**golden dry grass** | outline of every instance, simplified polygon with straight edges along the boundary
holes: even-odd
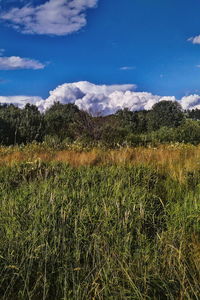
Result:
[[[171,145],[161,145],[156,148],[151,147],[147,148],[143,147],[128,148],[124,148],[113,150],[104,150],[96,148],[89,151],[84,151],[66,150],[58,151],[50,149],[44,149],[39,145],[36,147],[31,148],[31,145],[20,148],[16,147],[9,148],[3,147],[0,148],[0,165],[12,165],[16,163],[27,162],[32,162],[38,160],[45,162],[56,162],[56,161],[68,163],[70,165],[75,167],[82,166],[107,165],[136,165],[141,164],[151,166],[159,170],[168,172],[170,175],[182,181],[187,172],[199,169],[200,165],[200,145],[196,146],[180,144],[173,144]]]

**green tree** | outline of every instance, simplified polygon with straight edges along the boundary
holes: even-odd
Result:
[[[0,119],[0,144],[5,145],[9,145],[9,138],[11,131],[10,125],[9,122],[6,121],[1,118]]]
[[[193,109],[191,110],[187,110],[186,113],[187,117],[195,120],[200,120],[200,109]]]
[[[81,136],[89,134],[90,122],[90,116],[85,112],[79,110],[75,104],[62,104],[57,102],[47,110],[45,114],[46,133],[47,135],[56,136],[61,140],[68,138],[74,140]]]
[[[21,138],[19,128],[20,128],[21,114],[21,110],[17,107],[11,104],[12,105],[4,105],[0,106],[0,117],[2,126],[1,129],[1,140],[4,144],[9,145],[19,143],[21,142]]]
[[[190,120],[192,119],[188,119],[180,125],[176,130],[177,130],[177,139],[179,142],[183,142],[195,144],[199,144],[200,142],[200,121]]]
[[[161,127],[177,127],[181,124],[185,117],[180,104],[176,101],[166,101],[164,100],[157,103],[153,106],[151,111],[149,112],[148,119],[148,128],[150,131],[159,129]]]
[[[43,138],[44,132],[44,120],[43,116],[35,105],[26,104],[26,106],[21,111],[21,118],[19,126],[19,129],[21,140],[24,143],[35,141],[41,142]]]
[[[136,133],[141,133],[146,132],[147,128],[147,116],[148,112],[144,110],[142,111],[131,111],[126,108],[125,109],[117,111],[117,112],[115,115],[118,121],[118,125],[124,129],[126,129],[127,130],[129,134]]]

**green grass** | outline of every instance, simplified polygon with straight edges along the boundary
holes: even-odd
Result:
[[[183,183],[178,182],[167,174],[161,174],[149,167],[142,166],[101,166],[73,168],[63,163],[37,163],[17,164],[11,167],[0,167],[0,299],[56,300],[103,299],[117,300],[130,299],[200,299],[200,173],[188,174],[188,179]],[[191,175],[195,184],[191,187]]]

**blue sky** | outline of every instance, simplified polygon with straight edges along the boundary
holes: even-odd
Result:
[[[77,18],[84,12],[84,18],[74,21],[78,23],[75,29],[71,28],[70,19],[65,22],[65,16],[60,16],[61,10],[57,10],[56,20],[60,20],[55,29],[49,26],[48,15],[51,11],[46,0],[24,1],[1,0],[0,27],[0,47],[1,51],[0,66],[0,96],[32,95],[47,98],[50,90],[54,90],[58,85],[82,81],[87,81],[97,85],[128,84],[138,85],[135,92],[147,92],[161,96],[174,96],[178,99],[193,94],[200,94],[200,36],[200,21],[199,16],[200,4],[198,0],[83,0],[64,0],[69,3],[75,3]],[[62,0],[50,0],[56,7],[64,5]],[[15,65],[9,58],[14,56],[22,59]],[[42,10],[41,21],[37,14],[38,9]],[[34,24],[27,18],[34,15]],[[30,14],[25,11],[26,7],[32,8]],[[13,12],[17,7],[18,11]]]

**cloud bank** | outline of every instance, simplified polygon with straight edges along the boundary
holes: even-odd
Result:
[[[38,105],[41,110],[45,110],[52,106],[54,102],[58,101],[63,104],[68,103],[74,103],[81,109],[89,112],[94,115],[106,115],[110,114],[119,109],[123,106],[123,102],[116,104],[116,97],[118,97],[118,93],[125,93],[135,89],[137,87],[133,84],[115,85],[96,85],[86,81],[80,81],[82,82],[68,83],[59,86],[51,92],[50,90],[50,96],[45,100],[41,101]]]
[[[0,96],[0,103],[12,103],[19,106],[20,108],[24,107],[26,103],[34,104],[42,111],[44,111],[51,107],[55,102],[59,102],[63,104],[74,103],[81,109],[90,112],[93,116],[102,115],[107,115],[115,113],[117,110],[127,108],[132,111],[145,110],[151,109],[154,104],[160,101],[165,100],[177,101],[182,105],[183,109],[193,109],[197,108],[200,109],[200,95],[195,94],[193,95],[185,96],[181,99],[177,99],[173,96],[168,96],[164,97],[147,92],[136,92],[135,90],[136,86],[132,84],[116,85],[96,85],[86,81],[80,81],[82,82],[66,83],[57,87],[49,93],[49,96],[46,100],[36,96],[12,96],[8,97],[4,96]]]
[[[45,65],[36,60],[27,58],[22,58],[18,56],[5,57],[1,57],[0,55],[0,70],[7,70],[26,69],[31,69],[35,70],[42,69],[46,66]]]
[[[43,4],[35,6],[29,4],[25,5],[21,8],[15,7],[7,11],[0,14],[0,19],[6,22],[12,27],[17,30],[25,34],[38,34],[53,35],[62,36],[70,34],[79,30],[86,25],[86,9],[94,8],[97,4],[98,0],[49,0]]]
[[[42,98],[37,96],[26,96],[20,95],[22,96],[0,96],[0,104],[13,104],[21,108],[22,108],[28,103],[36,105],[42,100]]]

